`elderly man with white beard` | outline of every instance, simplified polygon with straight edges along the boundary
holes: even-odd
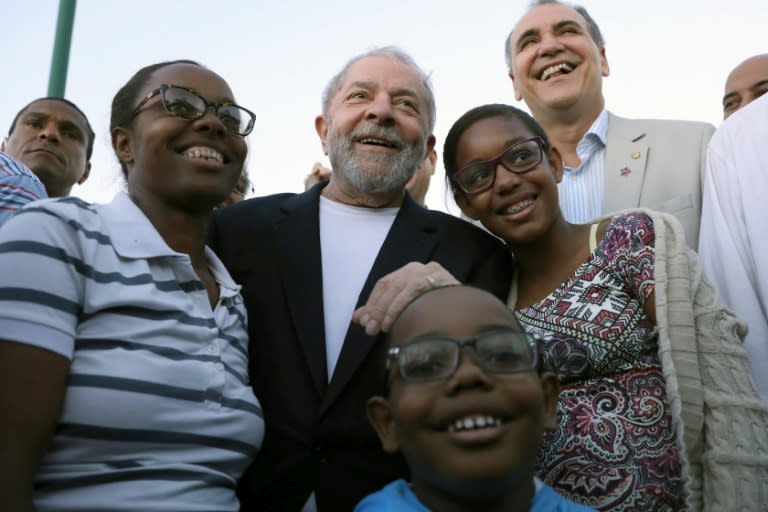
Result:
[[[407,474],[403,459],[383,452],[365,416],[365,400],[381,391],[385,343],[351,322],[353,311],[367,301],[377,281],[389,282],[377,303],[400,300],[414,290],[456,283],[443,269],[461,281],[486,289],[504,299],[508,290],[511,268],[508,253],[497,239],[470,224],[446,214],[422,208],[405,193],[405,185],[434,145],[435,102],[428,77],[406,52],[386,46],[354,57],[328,83],[322,97],[322,114],[315,119],[316,131],[334,169],[330,181],[300,194],[281,194],[247,200],[217,212],[211,227],[210,243],[240,285],[248,312],[250,380],[265,412],[266,432],[263,448],[238,486],[243,511],[350,511],[362,497]]]

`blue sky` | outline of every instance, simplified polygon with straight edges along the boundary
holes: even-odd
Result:
[[[249,140],[249,169],[258,195],[302,190],[304,176],[317,159],[327,163],[314,130],[314,118],[320,111],[320,94],[326,82],[350,57],[373,46],[396,44],[409,52],[424,69],[432,73],[437,103],[438,152],[450,124],[469,108],[494,101],[517,105],[504,63],[503,50],[505,36],[528,5],[528,0],[391,0],[383,2],[284,0],[130,0],[80,0],[77,4],[66,95],[87,113],[97,134],[91,178],[72,193],[92,201],[107,202],[122,185],[118,165],[109,145],[108,123],[111,97],[139,67],[166,59],[194,58],[227,79],[239,103],[257,113],[257,124]],[[620,0],[586,0],[582,1],[603,30],[611,72],[604,85],[608,109],[621,116],[703,120],[718,125],[722,117],[720,103],[725,76],[739,62],[752,54],[768,52],[766,0],[645,0],[639,3]],[[46,95],[59,0],[3,0],[0,42],[4,57],[3,92],[0,102],[0,130],[5,134],[16,111],[31,99]],[[428,206],[446,211],[441,160],[427,200]]]

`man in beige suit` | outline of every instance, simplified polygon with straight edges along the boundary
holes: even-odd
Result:
[[[601,81],[610,74],[604,41],[597,25],[585,9],[551,0],[540,0],[531,7],[515,26],[506,41],[506,60],[517,100],[524,100],[535,118],[544,128],[552,143],[562,154],[565,165],[565,175],[560,186],[560,203],[566,219],[572,222],[586,222],[605,213],[641,206],[674,214],[683,224],[688,245],[697,248],[706,147],[715,127],[705,123],[684,121],[623,119],[606,111]]]

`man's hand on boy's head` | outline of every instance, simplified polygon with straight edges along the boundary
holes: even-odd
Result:
[[[461,284],[454,277],[437,262],[430,262],[426,264],[418,262],[411,262],[399,269],[381,278],[376,284],[366,304],[355,311],[352,320],[365,328],[367,334],[376,335],[380,332],[387,332],[396,318],[408,304],[421,294],[433,288]]]

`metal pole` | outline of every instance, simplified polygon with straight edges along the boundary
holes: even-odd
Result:
[[[76,4],[76,0],[60,0],[54,46],[48,88],[48,96],[53,97],[64,97],[65,91],[72,32]]]

